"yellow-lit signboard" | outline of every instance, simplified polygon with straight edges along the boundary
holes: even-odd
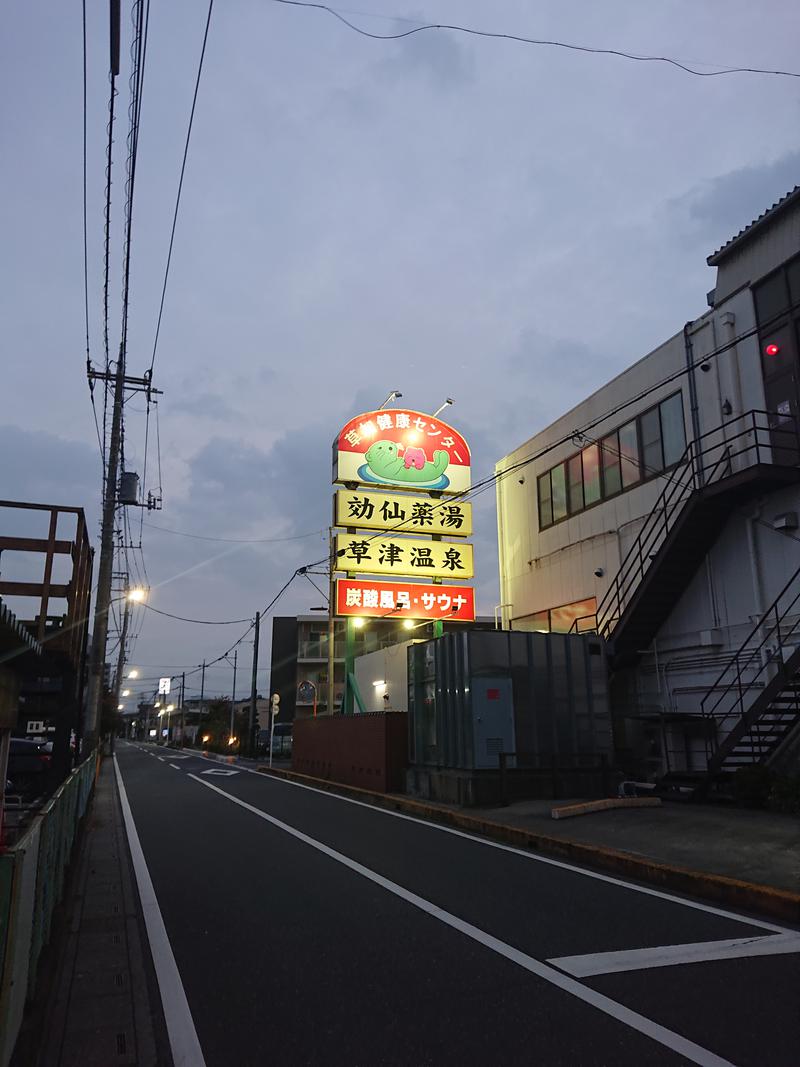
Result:
[[[473,577],[473,550],[470,544],[445,542],[389,536],[383,537],[362,537],[357,534],[336,534],[336,570],[357,573],[415,576],[421,578],[469,579]]]
[[[334,526],[373,530],[385,530],[405,534],[433,534],[449,536],[467,537],[472,535],[472,504],[464,502],[451,502],[420,496],[408,496],[392,493],[341,489],[336,492]]]

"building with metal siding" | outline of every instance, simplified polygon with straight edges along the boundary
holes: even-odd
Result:
[[[540,631],[597,629],[609,642],[617,753],[632,773],[719,775],[752,763],[781,761],[800,720],[800,529],[800,451],[797,434],[800,423],[800,189],[795,189],[709,258],[718,275],[705,313],[498,463],[497,499],[503,624],[507,629]]]

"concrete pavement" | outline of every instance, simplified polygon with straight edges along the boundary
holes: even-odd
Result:
[[[729,912],[305,787],[187,754],[122,744],[117,758],[132,820],[168,944],[152,947],[155,961],[171,954],[176,972],[165,983],[180,981],[186,1013],[166,1011],[171,1041],[195,1039],[206,1064],[262,1064],[268,1057],[289,1064],[531,1064],[613,1064],[680,1063],[795,1064],[800,1038],[794,993],[800,980],[800,942],[792,928]]]

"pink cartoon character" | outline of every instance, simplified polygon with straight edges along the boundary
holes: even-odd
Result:
[[[420,471],[424,468],[426,461],[426,455],[423,448],[407,447],[404,453],[404,464],[406,469],[413,467]]]

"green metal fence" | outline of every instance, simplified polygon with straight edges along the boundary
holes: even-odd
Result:
[[[7,1067],[21,1026],[26,1000],[34,989],[41,952],[49,941],[54,910],[62,895],[66,872],[71,856],[79,823],[87,808],[96,777],[97,757],[93,752],[65,781],[37,814],[21,839],[0,856],[0,1067]]]

